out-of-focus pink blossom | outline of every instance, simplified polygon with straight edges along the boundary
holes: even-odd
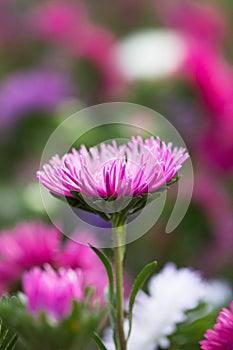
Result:
[[[223,308],[219,315],[217,319],[217,322],[214,327],[214,330],[208,329],[205,335],[206,339],[201,341],[200,343],[201,347],[202,350],[229,350],[233,348],[233,302],[231,302],[230,306],[230,310],[225,308]]]
[[[14,229],[2,231],[0,235],[0,284],[2,284],[3,289],[7,290],[11,285],[19,281],[24,271],[35,266],[41,266],[46,263],[53,264],[54,262],[55,255],[59,249],[60,241],[60,233],[54,227],[46,225],[40,222],[34,222],[30,223],[19,223]]]
[[[233,168],[233,120],[228,122],[223,120],[222,123],[215,123],[208,128],[203,135],[200,140],[199,148],[203,153],[203,155],[208,163],[213,168],[218,171],[232,172]]]
[[[33,222],[31,223],[20,223],[13,229],[0,232],[0,296],[5,292],[9,291],[13,288],[20,288],[17,283],[21,284],[21,279],[24,272],[34,267],[41,267],[45,264],[49,264],[55,268],[62,267],[78,269],[82,271],[84,286],[89,286],[95,289],[94,299],[101,299],[104,303],[104,290],[107,285],[107,278],[105,270],[99,259],[89,246],[80,244],[70,240],[64,243],[62,241],[62,237],[60,233],[55,227],[46,225],[41,222]],[[74,234],[74,238],[78,242],[82,236],[81,241],[87,243],[91,242],[94,243],[90,233],[86,232],[78,233]]]
[[[155,8],[157,14],[165,25],[176,29],[187,35],[202,41],[205,41],[214,45],[221,43],[226,34],[228,29],[226,16],[219,6],[215,4],[208,4],[199,2],[195,2],[191,0],[177,0],[173,1],[167,0],[160,1],[155,0]]]
[[[13,47],[22,37],[25,34],[24,29],[21,22],[22,22],[16,12],[16,10],[12,1],[1,0],[0,3],[0,21],[1,25],[0,36],[0,48],[3,50],[8,50],[8,49]],[[21,30],[19,31],[18,29],[20,26]]]
[[[41,311],[45,311],[48,317],[55,321],[59,321],[69,315],[72,309],[72,301],[76,300],[80,301],[84,295],[84,289],[83,276],[81,270],[76,270],[60,268],[56,273],[51,266],[47,265],[44,270],[36,267],[30,271],[25,273],[22,278],[23,290],[26,296],[28,310],[35,316]]]
[[[81,235],[77,233],[73,235],[71,239],[66,242],[57,257],[56,265],[60,266],[69,267],[73,269],[79,269],[83,271],[84,285],[95,287],[95,292],[94,299],[102,299],[104,302],[104,289],[107,287],[108,281],[105,269],[103,265],[100,260],[90,247],[86,245],[78,243],[76,242],[80,241],[88,243],[89,242],[88,237],[90,237],[90,240],[96,247],[98,244],[94,244],[93,239],[90,235],[90,233],[84,233],[84,231]]]
[[[221,52],[221,47],[228,28],[226,16],[216,5],[196,3],[189,0],[182,0],[171,2],[166,0],[160,4],[156,2],[156,7],[161,19],[167,25],[175,28],[186,41],[187,55],[183,65],[183,72],[196,90],[205,107],[205,114],[208,118],[207,127],[200,129],[200,135],[197,141],[198,152],[204,156],[211,167],[220,170],[228,171],[233,169],[233,140],[232,136],[233,128],[233,69]]]
[[[233,104],[232,100],[233,94],[233,69],[221,55],[217,50],[213,50],[212,48],[194,41],[189,42],[189,53],[186,64],[186,69],[189,77],[198,89],[198,92],[209,109],[211,113],[214,113],[214,117],[226,121],[230,118],[232,121],[233,109]]]
[[[135,197],[147,193],[155,191],[170,181],[175,177],[185,161],[189,158],[184,148],[173,148],[172,142],[167,145],[158,138],[152,137],[144,141],[139,137],[132,137],[128,143],[118,147],[116,141],[113,141],[111,145],[101,143],[100,150],[96,147],[90,148],[89,153],[83,145],[79,151],[73,149],[72,152],[65,155],[61,158],[57,155],[53,157],[49,164],[44,165],[43,170],[36,174],[43,185],[55,194],[64,195],[70,197],[74,197],[70,191],[77,191],[88,197],[119,198],[126,196],[131,196]]]
[[[212,173],[208,170],[203,169],[199,164],[200,169],[196,172],[195,179],[194,194],[193,199],[205,212],[209,223],[212,234],[212,236],[208,243],[204,248],[199,258],[199,266],[203,268],[207,274],[214,274],[226,264],[232,256],[233,242],[233,238],[232,234],[233,230],[232,205],[226,189],[223,183],[219,180],[219,176]]]
[[[108,89],[113,90],[119,88],[122,81],[119,76],[119,72],[116,65],[113,50],[113,45],[115,40],[112,34],[106,30],[92,23],[88,17],[86,10],[80,2],[66,1],[60,0],[41,4],[34,8],[29,13],[29,21],[33,34],[39,38],[50,43],[53,42],[65,49],[71,54],[78,59],[88,59],[100,73],[102,81],[102,87],[106,93],[110,93]]]

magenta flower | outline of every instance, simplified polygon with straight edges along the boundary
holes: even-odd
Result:
[[[0,233],[0,296],[8,291],[19,289],[20,286],[16,284],[20,282],[24,272],[34,267],[41,267],[45,264],[49,264],[55,268],[59,268],[63,267],[68,268],[78,269],[82,271],[84,285],[92,287],[95,291],[94,300],[100,299],[104,303],[104,290],[107,285],[107,278],[105,270],[99,259],[94,253],[90,247],[77,243],[71,240],[63,243],[61,234],[55,227],[46,225],[40,222],[34,222],[30,223],[20,223],[12,230],[5,230]],[[85,242],[94,241],[89,232],[82,232],[82,242],[85,236]],[[77,238],[80,239],[80,231]]]
[[[230,310],[223,308],[218,317],[216,325],[214,326],[214,330],[207,330],[205,337],[206,339],[201,341],[200,343],[201,347],[202,350],[229,350],[233,349],[233,300],[230,305]]]
[[[47,265],[44,270],[36,267],[23,275],[23,291],[26,296],[27,306],[30,313],[37,316],[40,311],[45,311],[48,317],[53,320],[58,321],[69,315],[72,309],[72,301],[76,300],[80,301],[84,295],[84,287],[83,278],[81,270],[76,270],[60,268],[56,273],[51,266]]]
[[[118,199],[126,196],[135,197],[156,191],[174,179],[183,164],[188,157],[184,148],[177,148],[172,149],[172,142],[167,145],[158,138],[152,137],[144,141],[139,136],[130,140],[127,144],[118,146],[114,140],[110,145],[102,143],[99,149],[93,146],[89,151],[82,145],[80,151],[73,149],[72,152],[65,155],[61,158],[57,155],[52,158],[48,164],[44,165],[42,171],[38,171],[37,175],[42,184],[49,189],[52,193],[69,197],[76,197],[71,191],[80,193],[85,196],[89,197],[111,199],[109,198]]]
[[[31,223],[20,223],[12,230],[6,230],[0,233],[0,274],[1,278],[0,282],[2,287],[0,291],[6,290],[15,283],[19,281],[22,274],[25,270],[35,266],[41,266],[45,263],[53,264],[55,254],[59,250],[60,240],[60,236],[59,231],[52,227],[39,222],[35,222]]]

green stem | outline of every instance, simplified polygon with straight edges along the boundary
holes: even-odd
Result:
[[[126,342],[124,330],[124,291],[123,270],[123,266],[125,235],[125,225],[119,226],[113,228],[114,242],[115,247],[114,248],[115,273],[116,293],[116,313],[117,333],[117,337],[119,341],[119,346],[120,346],[119,350],[126,350]]]

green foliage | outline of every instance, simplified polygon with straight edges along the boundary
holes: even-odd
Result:
[[[72,313],[66,318],[57,323],[48,319],[45,313],[41,312],[37,319],[27,312],[25,305],[16,297],[9,298],[7,303],[5,302],[0,304],[0,316],[7,327],[18,334],[25,345],[25,349],[32,350],[55,350],[81,350],[86,346],[93,336],[94,331],[97,329],[105,313],[105,310],[100,308],[98,303],[93,304],[92,298],[89,291],[86,293],[86,299],[81,303],[77,301],[73,301]]]
[[[130,297],[129,306],[129,313],[128,317],[129,319],[129,323],[128,340],[129,338],[131,333],[132,327],[133,309],[136,297],[141,287],[142,287],[146,280],[150,275],[155,267],[157,263],[156,262],[152,262],[144,267],[142,271],[139,273],[134,282],[131,293]]]
[[[196,309],[187,312],[187,317],[186,321],[177,325],[177,329],[175,333],[170,337],[171,344],[169,348],[171,350],[199,350],[200,348],[199,341],[203,339],[205,333],[208,328],[212,328],[215,323],[218,314],[220,310],[218,308],[211,310],[209,310],[205,303],[201,303]]]
[[[112,267],[111,263],[106,255],[100,250],[90,245],[91,248],[99,258],[103,264],[106,270],[108,278],[109,285],[108,288],[108,298],[107,298],[110,303],[113,303],[114,297],[114,279]]]
[[[8,329],[6,325],[2,319],[0,319],[0,350],[13,350],[15,347],[17,340],[17,335],[10,329]],[[1,301],[2,304],[7,304],[8,302],[8,298],[4,297],[3,297]]]
[[[115,300],[114,281],[114,276],[112,266],[110,261],[106,255],[100,250],[95,247],[91,246],[90,246],[95,253],[99,258],[103,264],[106,270],[108,278],[108,280],[109,286],[108,284],[107,299],[111,326],[114,331],[114,340],[115,344],[117,343],[116,332],[115,334],[116,326],[116,311],[115,304],[116,304]],[[95,338],[96,343],[98,341],[96,337]]]
[[[94,339],[96,343],[101,350],[107,350],[107,348],[106,348],[98,334],[94,333]]]

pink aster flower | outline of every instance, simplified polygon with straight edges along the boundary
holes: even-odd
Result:
[[[20,279],[21,275],[25,270],[35,266],[41,266],[46,263],[53,264],[55,253],[58,251],[60,243],[60,238],[59,231],[54,228],[55,227],[48,226],[40,222],[34,222],[32,223],[19,223],[14,229],[1,232],[0,237],[0,284],[2,287],[0,292],[6,290]]]
[[[205,337],[207,339],[200,341],[201,349],[206,350],[229,350],[233,349],[233,300],[230,305],[230,310],[223,308],[218,317],[216,325],[214,326],[214,330],[207,330]]]
[[[72,309],[72,301],[76,300],[80,301],[84,295],[84,289],[83,278],[81,270],[76,270],[60,268],[56,273],[51,266],[47,265],[44,270],[36,267],[23,275],[23,291],[26,296],[27,305],[28,309],[33,315],[37,315],[41,311],[45,311],[48,317],[53,320],[58,321],[69,315]]]
[[[152,137],[144,141],[139,137],[132,137],[128,143],[120,146],[114,141],[110,144],[101,144],[99,149],[93,146],[89,151],[82,145],[80,151],[73,149],[72,152],[65,155],[61,158],[57,155],[52,158],[48,164],[44,165],[42,171],[38,171],[37,175],[42,184],[49,189],[52,193],[69,197],[75,197],[70,191],[74,191],[88,197],[118,199],[127,196],[134,197],[153,192],[170,182],[176,175],[188,157],[184,148],[172,148],[172,143],[168,143],[167,145],[158,138]]]

